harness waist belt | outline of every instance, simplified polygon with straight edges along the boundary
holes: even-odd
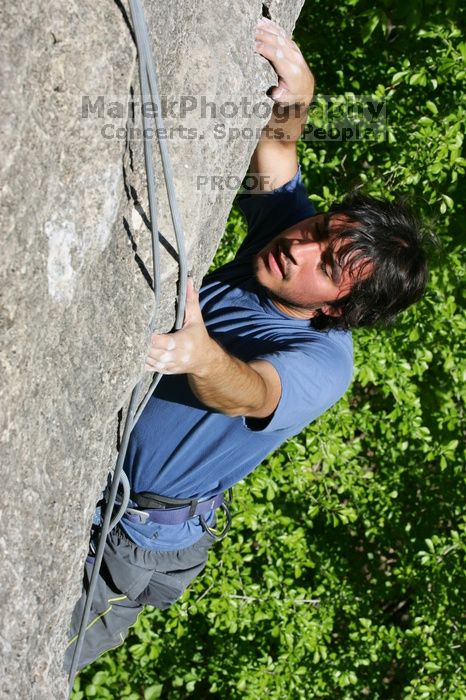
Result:
[[[130,522],[139,523],[154,522],[160,524],[170,525],[181,524],[194,517],[204,515],[224,504],[224,494],[220,493],[204,501],[192,501],[187,505],[180,507],[143,508],[141,509],[130,507],[126,509],[125,516]]]

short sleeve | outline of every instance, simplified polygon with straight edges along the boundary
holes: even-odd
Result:
[[[288,182],[276,189],[268,192],[250,194],[244,193],[237,196],[236,203],[244,214],[248,225],[248,233],[238,252],[239,254],[253,243],[257,246],[259,242],[264,244],[278,233],[303,219],[316,215],[315,208],[309,199],[307,190],[301,178],[301,171],[300,166],[295,176]]]
[[[279,403],[272,417],[260,432],[284,431],[287,435],[295,434],[322,414],[338,401],[347,390],[351,382],[353,366],[352,345],[350,333],[344,333],[345,337],[343,342],[333,343],[327,339],[321,344],[312,344],[304,350],[300,348],[264,355],[260,358],[269,362],[274,366],[280,376],[282,391]]]

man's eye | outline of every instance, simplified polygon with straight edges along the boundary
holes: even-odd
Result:
[[[321,265],[321,269],[324,274],[328,277],[329,276],[328,272],[328,268],[326,262],[324,261],[322,261]]]

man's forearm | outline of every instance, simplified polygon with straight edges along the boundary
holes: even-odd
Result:
[[[278,372],[271,363],[260,359],[246,363],[226,352],[209,334],[206,328],[199,303],[199,294],[194,290],[193,280],[189,277],[188,282],[184,324],[182,329],[170,334],[152,334],[151,343],[146,359],[146,370],[169,374],[186,374],[191,388],[200,401],[207,406],[231,416],[247,416],[261,418],[267,417],[275,411],[281,395],[281,382]]]
[[[309,101],[293,105],[284,105],[274,104],[271,117],[268,123],[262,130],[259,145],[262,143],[272,141],[276,143],[290,144],[295,145],[301,136],[307,120],[308,107],[310,102],[310,97]]]
[[[262,376],[248,364],[229,354],[211,338],[211,341],[203,363],[196,371],[188,374],[188,379],[191,389],[202,403],[214,409],[231,416],[250,416],[265,417],[271,413],[275,405],[271,410],[267,409],[268,392],[266,384]]]
[[[302,134],[307,118],[308,107],[312,100],[314,89],[314,77],[298,47],[277,24],[263,18],[256,27],[256,49],[260,55],[269,60],[277,74],[278,83],[268,93],[275,103],[268,123],[263,129],[250,163],[247,190],[253,194],[274,190],[289,181],[296,173],[298,166],[296,143]]]
[[[263,129],[259,140],[250,162],[249,173],[253,175],[253,186],[247,189],[252,192],[271,190],[287,182],[295,175],[298,165],[296,143],[299,139],[306,123],[308,108],[307,104],[285,106],[275,104],[272,115],[268,123]]]

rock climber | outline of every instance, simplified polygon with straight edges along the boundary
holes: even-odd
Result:
[[[249,230],[234,260],[204,278],[199,294],[189,282],[184,326],[176,332],[152,336],[145,369],[165,375],[132,431],[124,468],[131,487],[130,507],[118,526],[109,534],[79,666],[85,666],[107,649],[120,644],[146,603],[163,609],[174,603],[204,567],[216,534],[214,528],[219,506],[226,509],[222,494],[248,474],[288,437],[296,434],[335,403],[349,387],[353,368],[351,329],[387,321],[421,297],[426,283],[426,261],[417,220],[401,205],[354,194],[326,214],[316,212],[302,183],[295,145],[302,132],[314,89],[314,78],[299,49],[277,24],[263,17],[256,28],[256,51],[271,62],[279,81],[270,93],[275,108],[252,157],[250,168],[260,186],[237,197]],[[66,662],[69,666],[85,596],[76,604]],[[86,588],[91,562],[87,562],[84,583]]]

